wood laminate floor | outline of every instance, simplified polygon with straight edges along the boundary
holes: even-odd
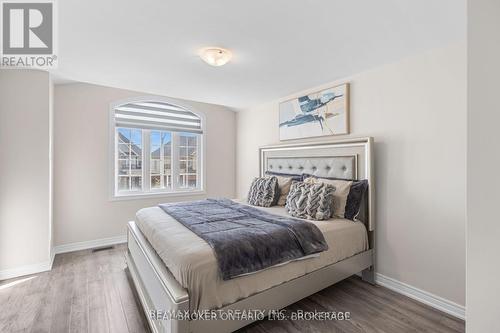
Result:
[[[0,332],[86,332],[90,333],[107,332],[149,332],[146,321],[127,272],[124,255],[126,249],[124,245],[118,245],[114,249],[95,252],[88,250],[56,255],[52,271],[0,282]],[[274,321],[266,320],[257,322],[238,331],[247,333],[282,332],[429,332],[443,333],[465,331],[464,322],[381,287],[366,284],[356,277],[352,277],[309,297],[286,308],[287,313],[294,311],[349,311],[352,319],[343,321],[317,321],[296,320]]]

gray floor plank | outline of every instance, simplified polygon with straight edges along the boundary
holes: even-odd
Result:
[[[54,313],[54,306],[58,293],[58,289],[63,279],[58,278],[57,270],[53,275],[49,273],[43,273],[45,274],[49,274],[50,276],[49,282],[45,291],[42,297],[41,303],[34,320],[33,325],[30,331],[34,333],[50,332],[51,325],[54,318],[57,318],[57,314]]]
[[[129,277],[128,273],[124,274],[117,274],[115,281],[117,284],[123,308],[127,322],[128,328],[130,333],[139,333],[147,331],[147,324],[143,316],[141,311],[140,306],[137,301],[138,297],[135,293],[135,291],[130,287],[133,283]]]
[[[87,266],[85,262],[81,262],[81,264],[76,264],[73,266],[75,277],[73,281],[73,293],[71,299],[69,325],[69,332],[79,333],[88,332],[89,330],[88,305]],[[87,260],[87,257],[75,258],[74,256],[73,260]]]
[[[110,332],[109,327],[108,317],[106,311],[106,302],[104,294],[104,279],[95,279],[91,281],[90,280],[88,285],[89,303],[89,331],[92,332],[99,333]]]
[[[104,280],[105,289],[104,292],[106,302],[106,306],[110,332],[114,333],[129,332],[125,315],[118,289],[115,282],[117,278],[116,275],[120,273],[115,273],[105,277]]]

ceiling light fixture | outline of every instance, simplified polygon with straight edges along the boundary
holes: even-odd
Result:
[[[203,60],[208,64],[212,66],[221,66],[225,64],[230,61],[232,57],[232,53],[228,50],[222,48],[214,47],[208,47],[202,49],[199,54],[202,60]]]

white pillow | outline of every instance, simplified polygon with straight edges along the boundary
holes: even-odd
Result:
[[[291,186],[294,179],[290,177],[276,176],[278,175],[274,176],[277,178],[280,192],[280,196],[277,203],[278,206],[283,206],[286,204],[286,200]]]
[[[353,181],[339,180],[325,179],[313,177],[309,177],[304,180],[305,183],[313,184],[322,183],[329,184],[335,187],[335,191],[333,195],[333,214],[337,217],[344,218],[345,210],[347,199]]]

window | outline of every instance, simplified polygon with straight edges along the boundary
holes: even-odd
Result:
[[[142,187],[142,130],[126,128],[117,128],[117,151],[118,149],[117,160],[118,169],[117,178],[117,184],[119,191],[129,191],[140,190]]]
[[[114,135],[113,149],[114,167],[113,173],[114,185],[114,196],[120,197],[125,196],[187,192],[198,191],[202,190],[202,174],[201,151],[203,137],[202,124],[200,117],[194,113],[183,108],[168,103],[155,101],[120,104],[112,109],[112,123]]]

